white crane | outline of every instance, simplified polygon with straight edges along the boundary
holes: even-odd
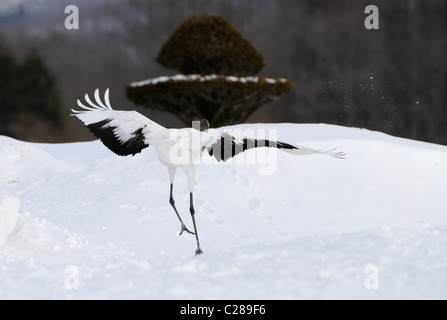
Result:
[[[336,158],[344,158],[345,154],[342,152],[315,150],[306,147],[296,146],[282,142],[263,139],[244,138],[237,139],[227,133],[214,129],[210,129],[208,121],[204,119],[200,123],[200,128],[169,129],[162,126],[135,111],[124,111],[112,109],[109,99],[109,89],[105,90],[104,103],[100,98],[98,88],[94,92],[95,104],[85,93],[85,100],[89,106],[84,105],[78,98],[77,103],[82,110],[72,110],[74,116],[80,119],[103,144],[119,156],[135,155],[152,144],[161,162],[168,167],[170,183],[170,194],[169,201],[181,224],[180,236],[184,231],[195,235],[197,243],[196,255],[202,254],[195,218],[195,212],[193,202],[193,193],[195,178],[195,164],[205,151],[218,160],[225,161],[239,153],[252,148],[263,147],[277,148],[292,154],[301,155],[316,153],[326,154]],[[186,174],[189,186],[190,198],[190,211],[194,229],[193,233],[185,225],[176,208],[173,196],[173,183],[177,167],[181,168]]]

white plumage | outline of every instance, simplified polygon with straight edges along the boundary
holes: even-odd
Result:
[[[126,111],[114,110],[111,106],[109,98],[109,88],[105,92],[104,103],[100,98],[98,88],[94,92],[95,104],[86,93],[84,99],[89,106],[85,106],[78,98],[77,103],[81,110],[72,110],[73,114],[85,124],[95,136],[101,139],[105,146],[120,156],[135,155],[149,146],[153,146],[161,162],[168,167],[170,182],[170,197],[169,201],[175,212],[181,224],[181,234],[185,231],[195,235],[197,243],[196,255],[202,253],[199,240],[195,218],[195,212],[193,204],[193,193],[195,177],[195,165],[205,151],[211,155],[219,161],[225,161],[234,156],[251,148],[266,147],[277,148],[292,154],[303,155],[318,153],[326,154],[336,158],[343,158],[345,154],[341,152],[317,150],[305,147],[291,145],[283,142],[243,137],[237,139],[230,134],[209,128],[208,121],[204,119],[200,123],[200,128],[169,129],[160,125],[135,111]],[[190,196],[190,211],[194,229],[194,233],[187,229],[176,208],[173,196],[173,183],[177,167],[185,172],[188,180]]]

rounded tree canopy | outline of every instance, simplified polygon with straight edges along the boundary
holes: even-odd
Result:
[[[253,75],[259,72],[264,66],[263,58],[251,44],[235,29],[222,17],[216,14],[202,14],[195,15],[183,22],[173,33],[164,44],[160,50],[156,59],[158,63],[170,69],[176,70],[186,74],[215,74],[238,75],[242,76],[247,75]]]
[[[174,76],[165,76],[128,84],[126,88],[126,94],[128,98],[137,104],[170,112],[180,118],[186,125],[190,125],[192,120],[207,119],[213,127],[243,122],[250,115],[261,105],[276,99],[284,93],[290,91],[290,82],[282,78],[265,78],[254,76],[242,77],[218,75],[178,75]]]

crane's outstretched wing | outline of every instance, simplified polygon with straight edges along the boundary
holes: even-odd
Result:
[[[249,138],[237,139],[229,134],[228,133],[224,133],[209,145],[207,146],[207,150],[210,155],[215,157],[219,161],[226,161],[230,158],[249,149],[264,147],[276,148],[295,155],[306,155],[315,153],[326,154],[336,158],[345,158],[345,152],[336,152],[335,149],[329,150],[315,150],[307,147],[297,146],[282,142],[263,139],[255,139]]]
[[[123,111],[113,110],[110,104],[109,97],[109,88],[105,92],[105,105],[101,100],[99,96],[99,91],[97,88],[94,95],[96,103],[92,102],[88,95],[85,95],[85,100],[89,106],[84,105],[78,98],[77,102],[78,106],[84,110],[72,110],[74,116],[81,120],[90,130],[93,134],[101,140],[105,146],[115,153],[121,156],[134,155],[141,152],[145,148],[149,146],[147,135],[154,127],[162,127],[157,124],[136,111]]]

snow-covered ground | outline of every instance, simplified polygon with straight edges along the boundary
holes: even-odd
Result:
[[[180,225],[169,203],[169,183],[167,169],[160,164],[153,149],[149,147],[134,157],[117,157],[98,141],[61,144],[35,144],[0,136],[0,298],[139,299],[364,299],[413,298],[447,299],[447,147],[398,138],[366,130],[319,124],[260,124],[253,127],[269,130],[275,129],[279,140],[318,149],[329,145],[347,153],[346,159],[342,160],[322,155],[296,156],[279,151],[270,155],[275,170],[261,176],[258,166],[242,159],[239,164],[211,163],[197,165],[195,194],[196,217],[204,255],[194,257],[195,241],[193,234],[179,235]],[[188,186],[182,172],[178,172],[174,192],[177,207],[190,229]],[[265,160],[265,148],[240,155]],[[231,127],[243,130],[246,126]]]

